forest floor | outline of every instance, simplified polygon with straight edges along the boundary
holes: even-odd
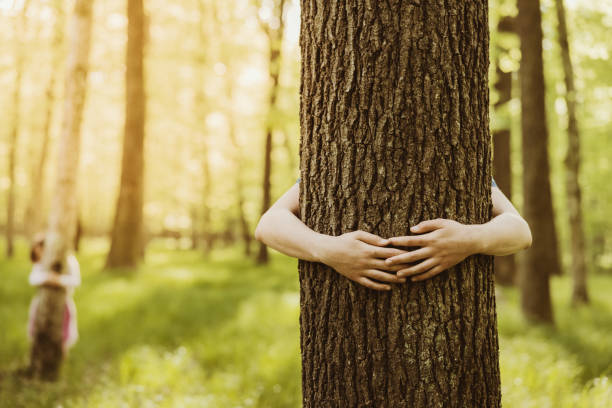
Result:
[[[279,407],[300,407],[299,296],[296,261],[273,252],[270,266],[258,267],[243,258],[238,248],[216,250],[205,259],[199,252],[167,248],[161,240],[149,248],[145,264],[137,270],[102,271],[107,245],[105,241],[87,240],[79,257],[83,273],[83,286],[76,291],[80,339],[68,357],[59,383],[47,384],[21,380],[10,373],[26,364],[28,355],[26,328],[28,305],[35,290],[27,285],[28,263],[26,245],[21,243],[14,261],[0,260],[0,407]],[[574,309],[569,306],[570,282],[569,277],[556,277],[551,281],[557,328],[530,327],[521,318],[516,289],[501,289],[497,297],[504,407],[562,408],[566,407],[609,408],[612,404],[612,276],[592,276],[590,280],[592,306]]]

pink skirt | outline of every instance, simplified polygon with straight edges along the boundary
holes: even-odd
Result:
[[[62,343],[64,351],[67,350],[75,344],[78,338],[77,320],[76,313],[76,307],[71,296],[67,296],[64,311],[62,335]],[[28,336],[31,341],[34,339],[35,333],[35,325],[36,315],[40,302],[39,295],[36,295],[32,300],[29,310],[28,327]]]

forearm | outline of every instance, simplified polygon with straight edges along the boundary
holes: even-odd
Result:
[[[531,234],[528,224],[519,216],[511,213],[502,213],[486,223],[478,225],[471,225],[472,233],[472,238],[474,242],[474,252],[499,256],[509,255],[530,247],[532,239]]]
[[[314,231],[304,224],[297,216],[287,209],[281,208],[273,208],[264,214],[261,218],[255,232],[255,237],[260,241],[286,255],[305,260],[319,262],[321,261],[321,252],[330,236],[318,233]]]

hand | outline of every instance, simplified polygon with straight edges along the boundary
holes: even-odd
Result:
[[[455,265],[470,255],[478,252],[477,235],[474,230],[475,225],[467,225],[448,219],[435,219],[422,222],[411,228],[411,232],[422,235],[395,237],[389,239],[390,243],[395,246],[422,247],[415,250],[388,258],[385,262],[388,266],[403,266],[396,274],[402,277],[413,276],[412,281],[420,281],[430,278]],[[406,265],[419,260],[418,264]]]
[[[393,266],[385,264],[385,259],[407,253],[405,251],[394,248],[383,248],[390,243],[388,239],[384,239],[376,235],[362,231],[355,231],[337,236],[326,236],[326,240],[322,244],[323,249],[319,258],[321,262],[328,265],[347,278],[369,288],[377,290],[391,290],[390,285],[377,282],[376,281],[391,283],[404,283],[406,279],[397,277],[393,272],[399,270],[403,266]]]

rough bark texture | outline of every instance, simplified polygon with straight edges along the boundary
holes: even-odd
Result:
[[[17,154],[19,139],[21,96],[21,82],[23,73],[24,59],[24,46],[22,36],[18,35],[14,41],[15,45],[15,75],[13,92],[12,96],[13,112],[9,139],[8,166],[8,178],[9,184],[7,202],[6,241],[6,256],[10,258],[14,253],[15,208],[15,190],[16,184],[15,175]],[[27,0],[23,3],[21,12],[15,24],[15,32],[19,33],[23,33],[25,28],[25,19],[29,0]]]
[[[585,241],[582,217],[582,207],[581,190],[579,181],[580,167],[580,137],[577,116],[576,95],[573,66],[569,45],[565,9],[563,0],[556,0],[556,8],[558,20],[558,37],[562,58],[566,91],[565,97],[568,115],[568,148],[565,161],[566,169],[566,189],[569,217],[572,260],[572,272],[573,282],[572,303],[577,304],[589,303],[589,299],[587,287],[587,270],[585,256]]]
[[[76,0],[72,22],[70,52],[67,64],[64,116],[61,136],[58,148],[56,179],[42,262],[45,269],[63,273],[66,265],[65,261],[67,252],[72,246],[76,230],[77,208],[76,198],[77,192],[77,179],[80,144],[80,130],[86,90],[92,19],[92,0]],[[39,312],[35,320],[34,339],[32,346],[29,371],[33,377],[46,380],[54,380],[58,377],[63,356],[62,343],[62,333],[65,299],[65,290],[43,286],[40,290]]]
[[[43,226],[44,222],[43,203],[44,189],[46,178],[46,171],[50,140],[50,134],[54,111],[56,97],[55,92],[59,68],[60,70],[63,55],[62,46],[64,39],[64,25],[65,19],[62,1],[56,0],[54,4],[55,13],[54,34],[51,46],[54,51],[54,60],[50,68],[50,74],[45,93],[46,99],[46,109],[42,135],[42,139],[40,143],[40,156],[33,173],[30,197],[26,211],[24,223],[29,237],[38,232]]]
[[[105,265],[110,268],[117,267],[129,267],[137,265],[142,256],[143,244],[143,205],[144,183],[144,148],[146,101],[144,78],[145,18],[143,0],[127,0],[128,32],[126,63],[126,105],[124,139],[120,187],[115,217],[110,251]]]
[[[274,0],[274,12],[279,23],[277,27],[265,22],[261,22],[261,25],[268,38],[269,50],[269,71],[270,83],[269,108],[268,117],[266,121],[266,131],[264,153],[264,171],[262,187],[262,207],[261,214],[265,213],[271,205],[271,181],[273,137],[273,125],[271,119],[276,107],[276,102],[278,95],[282,45],[284,30],[284,18],[285,0]],[[263,264],[268,262],[268,252],[265,243],[260,243],[257,258],[257,264]]]
[[[521,270],[520,280],[522,309],[527,318],[534,321],[553,322],[553,315],[550,298],[549,277],[554,274],[560,274],[560,266],[549,175],[550,171],[548,153],[548,133],[545,103],[545,86],[543,69],[541,13],[539,0],[518,0],[519,13],[517,23],[518,32],[520,37],[522,58],[519,72],[521,93],[521,112],[523,171],[524,216],[531,228],[534,244],[525,252],[525,262]]]
[[[504,72],[500,65],[500,56],[507,53],[506,49],[498,45],[497,50],[498,55],[496,59],[496,81],[494,85],[498,95],[498,99],[494,106],[498,118],[497,123],[503,124],[493,131],[493,144],[494,148],[493,159],[494,176],[496,183],[503,193],[511,200],[512,196],[511,151],[511,138],[510,119],[506,117],[504,109],[512,98],[512,72]],[[514,255],[494,258],[496,281],[503,285],[514,285],[516,274],[516,264]],[[506,16],[500,19],[497,25],[498,36],[514,32],[514,18]]]
[[[334,236],[360,229],[387,237],[409,234],[409,227],[423,220],[442,217],[465,223],[484,223],[491,218],[491,156],[488,109],[488,1],[382,2],[302,0],[301,48],[302,54],[301,109],[301,151],[300,214],[305,223],[316,231]],[[475,255],[430,280],[394,286],[391,292],[375,292],[346,279],[323,264],[299,261],[303,407],[499,407],[501,403],[493,267],[491,256]]]

